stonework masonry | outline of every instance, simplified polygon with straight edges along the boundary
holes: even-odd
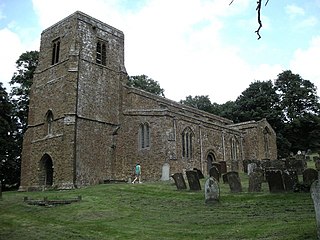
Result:
[[[142,169],[142,177],[144,181],[160,180],[163,166],[169,167],[170,174],[197,168],[208,174],[213,162],[226,161],[229,170],[239,170],[243,160],[258,160],[269,159],[273,160],[277,158],[276,135],[269,123],[264,119],[258,122],[252,121],[239,124],[235,124],[230,120],[195,109],[156,95],[126,85],[128,77],[124,64],[124,33],[81,12],[76,12],[42,32],[39,61],[31,89],[28,123],[28,128],[24,137],[22,157],[21,191],[51,188],[66,189],[96,184],[108,179],[127,179],[132,176],[135,163],[140,162]]]

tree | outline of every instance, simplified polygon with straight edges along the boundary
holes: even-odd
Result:
[[[16,129],[14,119],[12,116],[13,106],[5,89],[0,81],[0,180],[4,186],[9,186],[18,185],[20,174],[20,159],[16,148],[15,133]]]
[[[128,80],[128,86],[138,88],[146,91],[157,95],[160,96],[165,97],[164,93],[164,89],[161,88],[158,82],[152,79],[145,75],[139,75],[137,76],[130,76]]]
[[[183,104],[199,109],[210,113],[213,113],[213,107],[210,100],[208,95],[204,96],[205,95],[192,97],[190,94],[189,96],[187,96],[185,100],[180,100],[180,103]]]
[[[27,126],[27,122],[29,106],[29,99],[30,89],[33,82],[33,78],[34,72],[38,64],[39,52],[37,51],[31,51],[22,54],[16,62],[17,70],[14,74],[10,82],[12,86],[11,95],[12,101],[14,105],[14,116],[15,116],[22,134],[25,132]]]
[[[251,83],[247,89],[238,97],[235,103],[236,105],[235,114],[237,117],[236,122],[241,122],[253,120],[257,121],[263,119],[261,118],[266,118],[271,125],[276,130],[282,127],[281,125],[283,117],[281,109],[279,105],[279,97],[271,81],[270,80],[264,82],[258,81]]]
[[[310,114],[308,113],[319,115],[320,111],[319,97],[317,95],[316,88],[313,83],[308,80],[304,80],[297,74],[293,74],[289,69],[279,74],[277,79],[275,81],[275,87],[278,92],[280,100],[280,106],[282,109],[288,122],[293,122],[295,118],[299,118],[302,116]]]

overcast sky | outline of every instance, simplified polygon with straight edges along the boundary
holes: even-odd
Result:
[[[190,95],[209,95],[211,101],[220,104],[230,100],[234,101],[254,80],[274,80],[283,70],[289,70],[312,82],[320,89],[320,0],[269,0],[268,6],[262,7],[263,27],[260,32],[262,37],[259,41],[254,31],[258,28],[256,8],[256,0],[236,0],[230,5],[231,0],[110,0],[0,0],[0,80],[8,90],[8,83],[16,69],[15,62],[23,52],[39,49],[41,31],[78,10],[90,15],[124,32],[125,36],[125,63],[127,71],[130,76],[145,74],[159,83],[164,90],[167,98],[178,101]]]

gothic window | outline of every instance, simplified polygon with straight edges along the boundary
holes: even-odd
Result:
[[[140,149],[150,148],[150,130],[149,125],[148,123],[144,123],[140,125],[139,130],[139,145]]]
[[[105,66],[106,66],[106,44],[102,41],[99,40],[97,43],[96,48],[96,63],[101,64]]]
[[[182,134],[182,157],[186,159],[190,159],[192,158],[193,150],[192,152],[193,144],[193,133],[192,131],[189,127],[185,129]]]
[[[52,44],[52,65],[53,65],[59,62],[60,46],[60,38],[59,38],[55,40],[54,40]]]
[[[51,110],[48,110],[46,114],[46,118],[47,130],[47,135],[51,135],[52,133],[53,116],[53,114]]]
[[[231,138],[230,142],[231,150],[231,160],[235,160],[233,161],[239,160],[236,158],[240,157],[238,155],[239,151],[239,147],[237,142],[235,138]]]

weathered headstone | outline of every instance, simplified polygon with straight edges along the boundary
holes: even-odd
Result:
[[[166,181],[170,179],[170,165],[168,163],[164,163],[162,167],[162,175],[161,179],[162,181]]]
[[[205,183],[205,202],[208,203],[215,203],[219,201],[220,194],[220,190],[218,182],[213,178],[211,177],[207,179]]]
[[[234,172],[234,171],[232,172],[228,172],[227,174],[228,182],[230,189],[230,191],[234,193],[241,192],[242,192],[242,187],[240,178],[238,172]]]
[[[204,176],[201,170],[197,169],[198,168],[193,168],[193,170],[197,172],[198,176],[199,179],[203,179],[204,177]]]
[[[223,182],[224,184],[228,183],[228,180],[227,173],[222,175]]]
[[[214,162],[213,164],[212,162],[212,166],[215,166],[217,169],[219,173],[219,177],[221,177],[221,164],[219,163]]]
[[[221,172],[219,173],[223,174],[227,172],[227,166],[226,161],[221,161],[219,162],[221,166]]]
[[[187,189],[187,187],[182,173],[176,173],[171,176],[174,180],[177,188],[179,190]]]
[[[314,181],[318,179],[318,171],[315,171],[317,170],[310,168],[308,168],[303,171],[303,183],[306,185],[311,186],[311,185]]]
[[[262,171],[254,171],[256,172],[251,172],[251,174],[249,176],[249,183],[248,192],[260,192],[263,180],[263,175]]]
[[[294,187],[299,183],[297,171],[296,170],[288,169],[282,171],[282,175],[284,186],[286,191],[294,191]]]
[[[190,190],[193,190],[197,191],[201,190],[201,187],[197,171],[186,171],[186,173],[189,185]]]
[[[266,170],[266,177],[269,187],[269,191],[273,193],[280,192],[286,191],[285,190],[285,189],[282,176],[282,171],[280,170]]]
[[[310,191],[311,191],[311,196],[313,200],[316,215],[317,229],[317,239],[320,239],[320,184],[319,180],[314,181],[313,184],[312,183]]]
[[[214,178],[215,179],[219,182],[220,178],[220,174],[218,169],[216,168],[218,167],[212,166],[209,171],[209,176]]]
[[[255,163],[249,163],[247,167],[247,172],[248,176],[257,168],[257,164]]]

